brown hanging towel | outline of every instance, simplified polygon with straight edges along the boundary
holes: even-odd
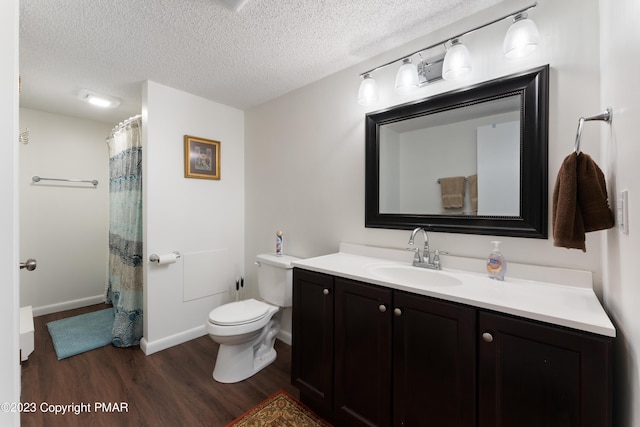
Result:
[[[585,237],[585,232],[589,232],[611,228],[614,224],[614,215],[608,204],[608,199],[604,174],[590,156],[581,152],[577,154],[574,152],[565,158],[560,168],[553,192],[552,205],[552,219],[554,246],[579,249],[586,252]]]

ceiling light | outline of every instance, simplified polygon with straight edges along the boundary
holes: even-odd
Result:
[[[360,105],[367,106],[374,104],[378,101],[378,89],[376,81],[369,74],[365,74],[359,88],[358,95],[358,102]]]
[[[451,40],[451,45],[447,51],[444,59],[442,77],[446,80],[458,80],[463,78],[470,74],[472,66],[471,65],[471,57],[469,51],[465,45],[461,43],[459,39],[458,38]]]
[[[115,108],[120,105],[121,101],[119,98],[114,97],[106,95],[87,89],[82,89],[79,94],[78,98],[87,102],[93,105],[104,108]]]
[[[419,85],[419,81],[417,67],[412,62],[410,58],[404,58],[403,63],[399,69],[396,75],[395,86],[396,90],[400,93],[408,93],[415,89],[417,89]]]
[[[528,19],[528,14],[525,12],[515,15],[513,23],[508,30],[505,36],[503,44],[503,52],[506,58],[520,58],[529,54],[538,47],[540,36],[536,25],[532,20]]]

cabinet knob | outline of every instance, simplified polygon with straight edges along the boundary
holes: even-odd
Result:
[[[379,305],[379,311],[383,313],[386,312],[387,308],[384,304],[380,304],[382,305]]]
[[[483,342],[484,341],[488,343],[490,343],[493,341],[493,337],[491,333],[489,332],[484,332],[482,335]]]
[[[322,290],[323,294],[324,295],[329,295],[330,291],[330,290],[326,288]]]
[[[397,318],[398,317],[402,315],[402,310],[399,308],[395,308],[394,310],[394,314]]]

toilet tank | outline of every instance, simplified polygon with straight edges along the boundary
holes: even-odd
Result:
[[[258,268],[258,283],[259,293],[262,299],[267,302],[282,307],[290,307],[292,304],[292,291],[293,269],[291,262],[301,259],[296,257],[288,255],[277,256],[274,254],[258,254],[256,261]]]

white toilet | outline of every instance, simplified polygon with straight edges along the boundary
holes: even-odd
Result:
[[[233,302],[219,306],[210,312],[206,328],[211,339],[220,344],[213,374],[215,380],[222,383],[233,383],[241,381],[255,374],[275,360],[276,354],[274,343],[280,328],[279,320],[273,316],[282,308],[292,306],[292,288],[293,269],[292,262],[300,259],[289,255],[278,256],[271,254],[261,254],[257,256],[259,294],[264,301],[250,299]]]

